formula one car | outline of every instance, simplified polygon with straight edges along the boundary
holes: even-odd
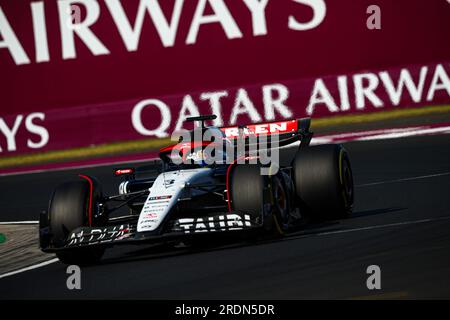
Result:
[[[113,174],[122,178],[117,195],[104,195],[99,181],[94,177],[83,175],[56,188],[51,198],[48,211],[40,214],[40,246],[43,252],[54,252],[64,264],[91,264],[100,260],[106,248],[120,244],[157,242],[162,243],[187,243],[191,240],[200,241],[207,235],[211,236],[261,233],[280,236],[305,221],[344,218],[351,214],[354,196],[352,172],[348,154],[341,145],[325,145],[311,146],[310,118],[227,128],[205,127],[205,121],[213,120],[216,116],[200,116],[187,119],[201,124],[179,139],[177,144],[161,149],[159,162],[139,168],[117,168]],[[291,156],[284,155],[279,163],[261,163],[258,156],[249,152],[251,146],[262,147],[261,139],[263,135],[274,139],[264,145],[266,151],[290,150]],[[212,162],[206,161],[211,144],[225,152],[220,155],[215,154]],[[121,208],[128,208],[125,215],[113,216]],[[204,141],[206,131],[213,133],[214,139]],[[156,168],[158,172],[154,175],[147,174]],[[285,148],[296,143],[294,148]],[[232,161],[226,161],[231,156]]]

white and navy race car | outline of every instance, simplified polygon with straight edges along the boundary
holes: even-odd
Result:
[[[323,145],[311,146],[310,118],[227,128],[205,127],[205,121],[213,120],[216,116],[200,116],[187,119],[201,124],[181,137],[177,144],[161,149],[160,160],[139,168],[119,168],[113,173],[121,178],[117,195],[104,195],[99,181],[94,177],[80,174],[77,179],[58,186],[54,191],[50,201],[48,211],[40,214],[40,246],[43,251],[55,253],[62,262],[70,264],[91,264],[100,260],[106,248],[120,244],[157,242],[162,243],[199,243],[208,236],[269,234],[278,237],[307,221],[344,218],[351,214],[354,195],[352,172],[348,154],[341,145]],[[262,161],[258,151],[263,150],[269,153],[281,150],[290,150],[274,161]],[[126,214],[117,217],[118,209],[128,208]],[[290,145],[296,145],[288,149],[284,148]]]

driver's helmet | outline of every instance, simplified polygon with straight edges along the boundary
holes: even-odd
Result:
[[[209,151],[205,152],[204,148],[194,150],[186,155],[184,160],[189,163],[195,164],[201,167],[205,167],[209,165],[216,164],[226,164],[226,153],[220,148],[214,149],[214,152]]]
[[[205,157],[206,155],[203,150],[196,150],[186,155],[186,159],[185,160],[190,163],[198,165],[201,167],[204,167],[208,165],[208,161],[206,161]]]
[[[201,167],[205,167],[209,165],[216,164],[226,164],[226,159],[227,145],[232,144],[225,136],[222,131],[216,128],[209,127],[204,129],[210,130],[209,133],[214,136],[213,142],[203,141],[194,141],[194,131],[191,132],[192,143],[188,143],[182,144],[181,151],[180,149],[183,158],[183,162],[197,165]],[[205,151],[206,147],[211,145],[211,143],[217,147]]]

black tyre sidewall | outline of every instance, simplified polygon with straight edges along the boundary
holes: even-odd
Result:
[[[50,203],[49,212],[50,227],[52,232],[53,237],[52,238],[54,245],[61,246],[65,244],[65,242],[71,231],[79,227],[87,225],[87,215],[89,196],[89,186],[87,181],[79,180],[81,181],[73,181],[65,183],[57,187],[54,192]]]
[[[273,214],[264,224],[264,228],[269,232],[279,236],[283,235],[288,230],[289,224],[281,218],[284,214],[288,214],[291,208],[290,203],[291,199],[287,188],[281,175],[276,175],[265,178],[260,171],[261,167],[257,165],[240,165],[235,168],[232,174],[230,189],[232,202],[234,210],[247,212],[257,217],[261,215],[264,203],[264,195],[265,183],[270,182],[273,204]],[[276,188],[280,187],[284,193],[285,197],[286,207],[285,208],[286,212],[279,212],[276,200]]]
[[[90,186],[87,180],[81,180],[77,181],[71,181],[58,186],[55,190],[52,196],[49,207],[49,220],[52,236],[53,245],[57,247],[63,247],[66,243],[68,237],[73,230],[80,227],[89,225],[88,211],[90,198]],[[59,250],[56,254],[60,261],[66,264],[88,265],[98,262],[101,258],[105,250],[105,247],[94,246],[96,247],[88,247]],[[93,206],[101,195],[101,191],[98,187],[93,190]]]
[[[351,213],[353,201],[353,183],[349,158],[345,149],[339,145],[320,145],[299,150],[293,162],[293,173],[295,184],[296,194],[303,207],[307,208],[308,212],[313,218],[324,219],[333,219],[345,217]],[[350,197],[345,191],[344,185],[341,181],[343,168],[348,167],[352,193]]]
[[[232,204],[233,209],[239,211],[245,211],[255,216],[259,216],[264,204],[264,180],[260,170],[260,166],[256,165],[239,165],[234,168],[231,177],[231,181],[230,188]]]

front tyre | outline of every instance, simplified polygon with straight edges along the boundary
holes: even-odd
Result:
[[[260,217],[262,213],[265,202],[265,191],[267,182],[268,195],[271,197],[270,201],[272,205],[272,214],[264,223],[265,229],[278,236],[283,235],[288,230],[290,221],[290,200],[288,192],[283,180],[281,174],[265,178],[261,173],[261,167],[257,165],[238,165],[232,173],[230,189],[232,204],[234,210],[241,211],[251,214],[255,218]]]
[[[64,247],[70,234],[74,229],[85,226],[90,226],[93,222],[92,211],[101,194],[97,183],[93,183],[93,180],[80,180],[64,183],[56,188],[51,199],[49,209],[49,221],[52,238],[52,242],[55,247]],[[85,248],[64,249],[57,251],[56,255],[62,263],[71,264],[84,265],[98,262],[101,258],[105,249],[100,247],[89,247]]]
[[[263,209],[264,201],[264,180],[260,170],[261,167],[257,165],[238,165],[232,172],[230,187],[232,205],[235,210],[247,212],[254,217],[259,217]]]

